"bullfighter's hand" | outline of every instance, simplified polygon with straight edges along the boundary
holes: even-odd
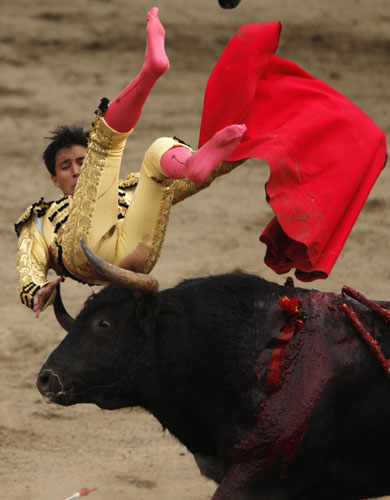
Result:
[[[62,278],[60,275],[56,279],[50,282],[38,290],[34,297],[34,303],[33,312],[36,314],[36,318],[38,318],[44,306],[51,295],[56,286],[61,282]]]

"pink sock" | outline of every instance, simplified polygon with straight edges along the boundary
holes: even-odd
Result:
[[[105,119],[109,126],[119,132],[127,132],[134,128],[141,114],[145,102],[158,78],[164,74],[169,68],[169,61],[165,52],[164,44],[165,42],[165,31],[158,17],[158,8],[154,7],[147,15],[147,29],[146,27],[147,40],[145,56],[145,61],[141,71],[133,81],[112,101],[105,114]]]
[[[246,130],[246,125],[231,125],[219,131],[206,143],[197,151],[193,154],[184,147],[174,147],[164,154],[161,160],[161,167],[164,173],[169,177],[174,179],[183,178],[187,178],[191,181],[197,183],[204,181],[221,162],[228,159],[239,143]]]

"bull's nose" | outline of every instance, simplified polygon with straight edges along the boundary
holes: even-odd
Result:
[[[63,391],[63,385],[61,381],[59,376],[52,370],[48,369],[43,369],[39,374],[37,380],[37,387],[43,396],[50,394],[54,395],[59,393]]]

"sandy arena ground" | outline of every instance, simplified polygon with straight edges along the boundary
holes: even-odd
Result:
[[[284,26],[278,54],[291,59],[350,98],[389,134],[389,88],[390,12],[388,0],[310,0],[244,0],[236,10],[222,11],[215,0],[146,0],[69,0],[63,4],[53,0],[3,0],[0,21],[1,176],[1,269],[2,283],[0,353],[0,497],[12,500],[62,500],[83,487],[98,487],[90,499],[183,500],[205,500],[211,497],[216,484],[201,477],[190,454],[142,409],[109,412],[90,405],[66,408],[46,405],[35,387],[35,379],[42,363],[64,335],[50,309],[38,320],[19,302],[16,290],[15,260],[16,240],[12,225],[27,206],[44,195],[47,200],[59,197],[41,162],[41,154],[47,142],[44,138],[58,123],[89,125],[101,96],[112,97],[135,75],[143,62],[146,11],[157,4],[167,35],[167,49],[172,67],[154,90],[128,147],[123,164],[123,174],[138,169],[144,152],[152,140],[162,135],[177,135],[196,146],[206,78],[227,41],[241,25],[253,22],[281,20]],[[260,162],[249,162],[202,193],[174,208],[162,257],[154,272],[164,288],[176,283],[179,279],[241,268],[283,284],[286,276],[276,276],[263,265],[264,246],[258,243],[258,236],[272,214],[263,197],[263,187],[269,168]],[[345,283],[376,299],[390,299],[389,229],[390,201],[390,170],[387,166],[376,185],[328,281],[313,284],[318,289],[339,291]],[[76,314],[90,290],[66,280],[63,297],[72,313]]]

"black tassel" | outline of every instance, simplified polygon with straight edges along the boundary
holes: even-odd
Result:
[[[98,116],[103,117],[108,108],[109,103],[109,99],[105,97],[104,96],[101,100],[97,110],[95,110],[95,114]]]

